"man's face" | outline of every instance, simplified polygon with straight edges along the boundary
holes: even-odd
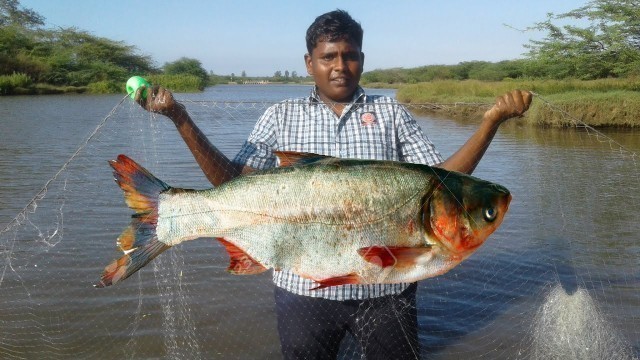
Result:
[[[320,97],[323,101],[342,102],[349,102],[357,87],[363,70],[364,55],[354,41],[338,40],[334,42],[320,41],[310,54],[305,54],[305,59],[307,71],[314,79],[317,86]]]

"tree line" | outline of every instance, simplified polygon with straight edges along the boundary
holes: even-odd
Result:
[[[540,31],[546,35],[540,40],[532,40],[523,46],[528,50],[522,59],[510,60],[495,63],[483,61],[470,61],[452,65],[433,65],[407,69],[400,68],[394,69],[375,70],[363,74],[363,81],[392,84],[397,83],[415,83],[439,80],[466,80],[499,81],[505,79],[571,79],[590,80],[608,78],[635,78],[640,76],[640,0],[594,0],[581,7],[562,14],[549,13],[546,19],[522,30],[526,32]]]
[[[19,0],[0,0],[0,93],[17,93],[21,91],[42,92],[61,90],[99,92],[121,92],[125,80],[132,75],[163,76],[162,80],[172,83],[178,92],[183,87],[200,89],[215,83],[237,81],[257,79],[275,81],[308,81],[308,78],[277,71],[273,77],[251,77],[231,75],[218,75],[204,70],[199,60],[185,57],[159,67],[154,66],[151,57],[138,54],[136,48],[123,42],[95,36],[76,28],[45,29],[43,17],[33,10],[22,7]],[[640,75],[640,0],[594,0],[579,8],[562,14],[548,14],[547,18],[521,31],[541,31],[547,35],[540,40],[532,40],[524,46],[528,51],[523,58],[498,62],[468,61],[453,65],[431,65],[414,68],[379,69],[365,72],[362,77],[363,83],[407,84],[440,80],[466,80],[499,81],[505,79],[573,79],[634,78]]]

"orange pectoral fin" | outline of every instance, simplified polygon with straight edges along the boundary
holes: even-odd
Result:
[[[227,269],[228,272],[237,275],[252,275],[262,273],[268,269],[254,259],[241,249],[234,244],[222,238],[216,238],[226,249],[230,258],[230,263]]]
[[[361,248],[357,251],[366,261],[377,265],[384,268],[391,266],[403,267],[412,266],[419,262],[420,258],[430,254],[433,248],[429,247],[404,247],[382,246],[373,246]]]
[[[320,285],[309,290],[316,290],[334,286],[349,284],[357,284],[361,283],[361,279],[359,275],[354,273],[346,275],[340,276],[315,281]]]

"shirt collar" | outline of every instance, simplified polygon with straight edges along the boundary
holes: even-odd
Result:
[[[362,102],[362,103],[366,102],[366,95],[363,88],[360,86],[358,86],[355,91],[353,97],[349,103],[350,104],[352,104],[358,102]],[[317,86],[314,86],[311,91],[309,98],[310,103],[317,103],[321,102],[320,97],[317,91]]]

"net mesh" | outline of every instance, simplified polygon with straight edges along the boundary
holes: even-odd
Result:
[[[226,272],[228,257],[222,246],[210,239],[186,242],[164,253],[131,278],[108,289],[93,289],[106,263],[119,256],[114,241],[130,220],[131,211],[126,207],[107,162],[120,153],[127,154],[169,184],[185,188],[206,188],[210,186],[169,120],[149,114],[120,97],[47,97],[36,104],[18,97],[4,108],[0,156],[0,259],[0,357],[8,359],[35,358],[122,358],[137,359],[281,358],[271,273],[235,277]],[[525,126],[514,121],[505,123],[474,175],[507,186],[515,197],[503,224],[477,252],[447,274],[419,282],[415,304],[397,299],[354,304],[346,316],[353,326],[345,331],[337,358],[363,359],[367,354],[400,351],[396,348],[380,350],[376,347],[392,322],[404,330],[415,328],[409,313],[416,311],[419,346],[408,350],[417,357],[438,359],[479,358],[506,359],[637,359],[640,351],[640,291],[639,201],[638,132],[630,130],[595,130],[538,96],[535,101],[541,101],[575,123],[572,128],[554,129]],[[231,158],[239,150],[258,117],[276,100],[206,100],[196,95],[180,98],[212,143]],[[454,152],[477,127],[477,123],[442,120],[416,115],[422,128],[445,157]],[[310,309],[303,321],[313,323],[324,310]],[[413,104],[409,109],[418,112],[420,108],[456,106],[437,104]]]

